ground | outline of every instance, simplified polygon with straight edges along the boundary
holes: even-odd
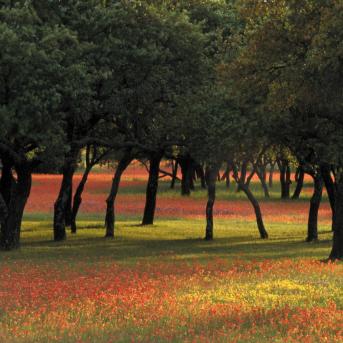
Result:
[[[271,200],[265,200],[256,181],[252,187],[261,202],[270,239],[260,241],[251,207],[242,194],[226,190],[224,183],[219,186],[215,225],[215,241],[204,242],[204,208],[206,201],[206,192],[197,190],[190,198],[180,198],[178,185],[176,190],[169,190],[169,181],[162,180],[158,200],[155,226],[139,227],[144,203],[144,187],[146,175],[140,167],[134,166],[125,174],[117,206],[118,218],[115,240],[105,240],[103,224],[104,201],[111,181],[111,174],[100,171],[93,175],[87,187],[79,219],[79,230],[77,235],[68,234],[68,240],[61,243],[52,243],[51,210],[58,187],[58,176],[35,176],[32,196],[28,205],[23,225],[22,246],[18,252],[0,252],[0,342],[235,342],[343,342],[343,263],[321,263],[329,254],[331,244],[330,211],[326,196],[321,207],[319,243],[305,243],[308,203],[312,186],[308,179],[303,197],[298,201],[280,201],[278,183],[273,187]]]

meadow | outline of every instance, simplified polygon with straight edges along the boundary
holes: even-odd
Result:
[[[271,191],[271,199],[266,200],[256,180],[252,183],[252,189],[260,201],[266,226],[270,236],[268,240],[259,239],[252,207],[242,194],[234,191],[234,184],[229,192],[223,183],[219,183],[218,198],[215,207],[215,239],[211,242],[204,241],[206,192],[198,187],[190,198],[181,198],[179,187],[170,191],[168,180],[161,179],[158,197],[155,225],[144,227],[139,225],[143,211],[146,174],[142,168],[134,165],[125,173],[117,201],[116,237],[112,240],[104,240],[103,218],[106,198],[112,176],[109,172],[99,171],[91,175],[85,192],[76,235],[68,234],[67,242],[52,242],[52,208],[59,184],[59,175],[35,175],[31,197],[28,204],[22,231],[21,250],[0,253],[0,342],[276,342],[343,342],[343,263],[323,263],[331,248],[331,211],[325,194],[319,215],[319,242],[305,243],[307,215],[312,188],[311,182],[308,178],[301,199],[297,201],[279,201],[279,186],[277,181]]]

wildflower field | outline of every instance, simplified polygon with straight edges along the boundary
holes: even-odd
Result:
[[[140,214],[143,210],[146,176],[141,169],[130,169],[124,176],[116,208],[118,216],[114,240],[104,240],[103,220],[106,196],[113,176],[109,173],[96,173],[90,176],[85,192],[76,235],[69,234],[67,242],[52,243],[51,213],[60,178],[52,175],[36,175],[23,226],[21,250],[0,253],[0,342],[231,342],[343,342],[343,263],[321,263],[329,254],[331,244],[330,209],[325,195],[319,214],[319,242],[309,244],[305,242],[307,214],[312,187],[309,179],[299,201],[279,201],[279,190],[277,182],[271,191],[272,199],[264,200],[257,182],[251,186],[260,201],[270,239],[260,241],[250,204],[241,193],[226,190],[224,185],[219,184],[218,201],[215,206],[215,239],[211,242],[204,241],[204,209],[206,202],[206,192],[198,189],[188,198],[181,198],[178,187],[170,191],[168,179],[160,183],[155,226],[140,227]]]

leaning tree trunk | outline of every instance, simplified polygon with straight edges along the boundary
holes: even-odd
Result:
[[[70,205],[70,196],[72,193],[72,188],[73,176],[75,172],[78,153],[80,151],[76,150],[73,150],[66,156],[63,168],[63,176],[61,185],[58,197],[54,205],[54,241],[60,241],[66,239],[66,214]]]
[[[297,185],[296,183],[296,188],[293,194],[292,199],[299,199],[301,192],[303,188],[304,180],[304,174],[305,176],[304,170],[302,166],[299,166],[296,173],[296,179]]]
[[[176,159],[175,163],[172,163],[172,178],[170,186],[171,189],[174,189],[175,187],[175,183],[177,178],[178,166],[178,162]]]
[[[331,176],[331,169],[329,165],[325,164],[321,166],[321,172],[328,195],[331,209],[332,213],[332,230],[334,229],[335,211],[335,201],[336,193],[335,184]]]
[[[273,186],[273,180],[275,165],[273,162],[272,164],[270,164],[269,178],[268,182],[269,184],[269,188],[272,188]]]
[[[208,193],[208,198],[206,208],[206,225],[205,240],[213,240],[213,209],[215,201],[216,193],[216,181],[219,168],[215,167],[216,166],[212,166],[207,168],[206,173],[206,177]]]
[[[82,194],[83,192],[88,179],[89,174],[93,166],[94,165],[90,165],[86,167],[81,180],[75,192],[72,204],[71,219],[70,218],[71,233],[75,234],[77,232],[76,219],[78,212],[82,202]]]
[[[333,240],[333,244],[329,259],[334,260],[338,259],[343,260],[343,175],[339,175],[336,182],[337,186],[336,189],[335,208],[334,229]]]
[[[257,224],[261,239],[266,239],[268,238],[268,234],[265,228],[259,203],[249,188],[246,184],[240,183],[241,188],[248,198],[254,209]]]
[[[236,192],[240,192],[242,190],[240,185],[245,183],[246,182],[247,168],[247,162],[245,161],[242,163],[240,177],[239,176],[239,181],[237,181],[238,185],[237,186]],[[251,178],[254,175],[250,174]]]
[[[105,238],[114,238],[115,218],[115,208],[114,208],[116,197],[118,193],[121,177],[123,173],[129,165],[133,159],[131,153],[127,152],[120,160],[119,162],[113,178],[112,183],[111,189],[108,197],[106,201],[107,206],[106,211],[105,223],[106,229]]]
[[[154,217],[156,206],[156,199],[158,187],[159,173],[159,168],[161,160],[163,155],[161,152],[153,153],[150,158],[150,162],[149,177],[147,185],[146,194],[146,200],[143,218],[142,225],[152,225],[154,221]]]
[[[265,198],[270,198],[270,196],[268,188],[266,181],[266,179],[265,175],[266,175],[265,171],[260,172],[259,167],[257,167],[256,172],[257,175],[261,183],[264,193]]]
[[[308,224],[307,242],[317,241],[318,239],[318,213],[322,197],[323,185],[323,180],[321,176],[322,175],[312,175],[314,182],[314,191],[310,202],[310,206]]]
[[[10,250],[14,249],[19,248],[20,242],[20,237],[21,225],[25,206],[31,190],[32,176],[31,168],[25,164],[26,165],[18,165],[15,169],[17,175],[17,179],[11,183],[11,193],[9,202],[7,206],[8,213],[5,219],[2,223],[1,228],[0,243],[0,247],[5,250]]]
[[[200,179],[201,184],[201,188],[206,189],[206,182],[204,170],[202,165],[200,164],[196,164],[195,169],[197,177]]]

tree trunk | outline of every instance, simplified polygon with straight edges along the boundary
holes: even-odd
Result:
[[[0,226],[4,223],[6,218],[7,218],[8,212],[8,208],[6,203],[0,191]]]
[[[201,164],[197,164],[195,168],[195,169],[197,176],[200,180],[201,184],[201,188],[206,189],[206,180],[204,170],[202,165]]]
[[[63,168],[63,176],[61,185],[58,197],[54,205],[54,240],[57,241],[66,240],[66,214],[70,205],[70,196],[72,193],[72,187],[73,177],[76,167],[76,163],[79,150],[73,150],[66,156]]]
[[[156,197],[158,188],[159,170],[159,166],[163,155],[162,152],[158,152],[151,155],[150,160],[150,166],[149,177],[147,185],[146,194],[146,200],[143,219],[142,221],[142,225],[152,225],[154,221],[154,217],[156,205]]]
[[[76,219],[78,212],[82,202],[82,195],[83,191],[88,179],[89,174],[93,166],[94,165],[88,165],[85,170],[83,174],[82,178],[75,192],[72,205],[72,210],[70,223],[71,229],[71,233],[75,234],[77,232]]]
[[[14,182],[12,171],[13,166],[12,162],[3,157],[2,158],[2,167],[0,183],[0,191],[2,194],[3,199],[7,205],[8,207],[10,200],[11,196],[12,182]]]
[[[247,168],[247,162],[245,161],[242,163],[240,177],[239,176],[239,181],[238,183],[236,192],[240,192],[242,190],[240,186],[240,184],[245,184],[246,180]]]
[[[300,197],[301,192],[303,188],[304,180],[304,174],[305,176],[304,170],[302,166],[299,166],[296,173],[296,177],[295,181],[297,182],[296,188],[293,194],[292,199],[299,199]]]
[[[323,180],[321,176],[322,175],[312,175],[314,182],[314,191],[310,202],[310,206],[308,224],[308,232],[306,241],[308,242],[317,241],[318,239],[318,213],[322,197],[323,184]]]
[[[266,179],[265,175],[266,175],[264,171],[260,172],[259,169],[259,167],[257,167],[256,172],[259,179],[261,183],[264,193],[265,198],[270,198],[270,196],[268,188],[266,181]]]
[[[179,163],[181,168],[182,177],[181,184],[181,195],[185,196],[189,196],[191,193],[191,161],[190,157],[184,157],[179,159]]]
[[[252,205],[254,209],[257,224],[261,239],[266,239],[268,238],[268,234],[265,228],[259,203],[258,202],[249,188],[244,184],[240,183],[240,186],[248,198]]]
[[[290,197],[290,188],[291,182],[290,177],[291,173],[290,169],[289,162],[288,160],[280,160],[278,164],[279,166],[280,174],[281,194],[281,198],[284,199],[289,199]]]
[[[213,240],[213,209],[215,201],[216,191],[216,182],[218,171],[219,168],[212,166],[213,167],[208,167],[206,170],[206,177],[208,193],[208,199],[206,207],[206,229],[205,240]]]
[[[270,164],[269,179],[269,188],[272,188],[273,186],[273,178],[275,166],[275,164]]]
[[[339,177],[337,177],[336,184],[335,211],[334,225],[333,242],[332,249],[329,258],[331,260],[336,260],[338,259],[343,260],[343,175],[339,175]]]
[[[177,178],[178,166],[178,161],[176,160],[174,164],[173,162],[172,174],[172,178],[170,188],[173,189],[175,188],[175,183]]]
[[[322,165],[321,166],[321,172],[328,195],[331,209],[332,213],[332,230],[334,229],[335,211],[335,201],[336,193],[335,184],[331,176],[331,170],[330,165],[326,164]]]
[[[123,173],[132,161],[132,157],[131,152],[126,152],[119,162],[113,178],[112,183],[111,189],[108,197],[106,201],[107,205],[105,221],[106,231],[105,238],[114,238],[115,216],[115,208],[114,208],[116,197],[118,193],[121,177]]]
[[[31,190],[32,176],[31,168],[26,165],[20,165],[15,168],[17,176],[17,179],[12,181],[10,198],[8,206],[8,213],[5,219],[2,223],[1,228],[0,243],[0,247],[5,250],[10,250],[14,249],[19,248],[20,242],[20,237],[21,225],[25,206]]]

